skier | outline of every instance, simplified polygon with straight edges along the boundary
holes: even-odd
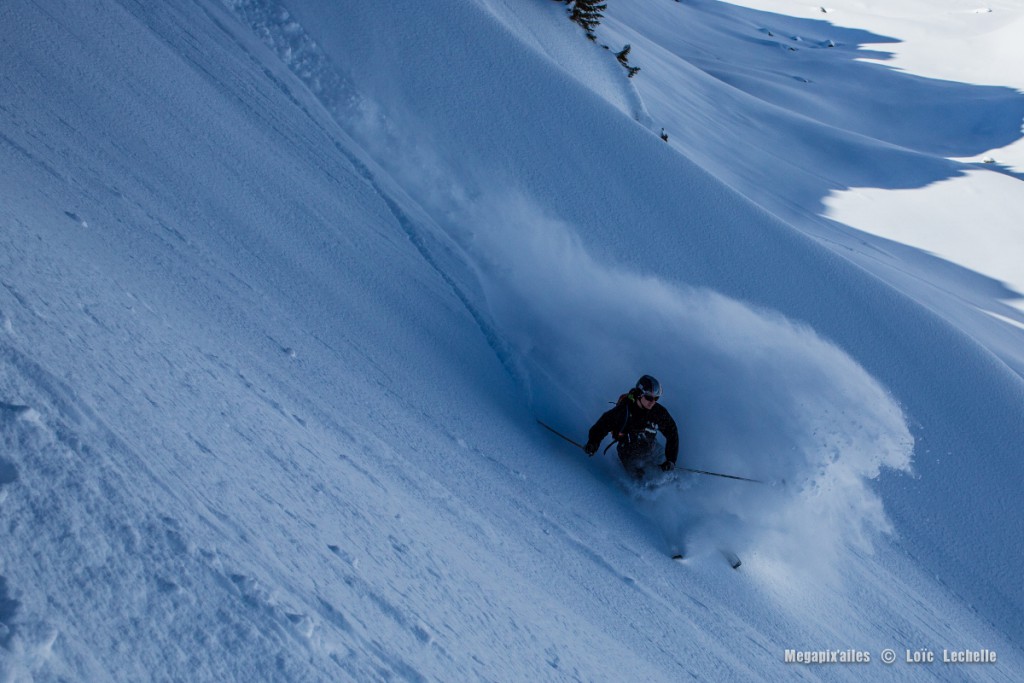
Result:
[[[667,472],[674,468],[677,460],[679,444],[678,430],[675,422],[667,410],[658,402],[662,393],[661,385],[656,378],[645,374],[638,381],[635,387],[620,397],[615,407],[603,414],[590,430],[587,443],[584,450],[590,457],[596,452],[605,436],[610,432],[617,445],[617,450],[620,461],[625,470],[636,479],[642,479],[644,475],[643,465],[648,461],[652,453],[657,432],[661,431],[665,438],[665,461],[660,464],[661,470]]]

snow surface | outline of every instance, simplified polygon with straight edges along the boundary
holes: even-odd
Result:
[[[1021,311],[1022,87],[1019,70],[1021,10],[1012,3],[845,2],[824,8],[772,1],[612,0],[595,45],[549,0],[435,0],[431,3],[303,0],[170,0],[158,3],[11,0],[0,6],[0,436],[0,681],[509,680],[1019,680],[1024,667],[1020,482],[1024,473],[1024,315]],[[626,484],[611,454],[590,459],[535,424],[538,417],[578,439],[617,395],[646,371],[659,377],[682,431],[681,465],[765,480],[763,485],[679,472],[658,489]],[[995,665],[906,664],[905,650],[995,650]],[[867,664],[809,666],[784,663],[785,650],[866,650]],[[628,43],[639,74],[630,80],[611,54]],[[744,566],[730,570],[720,550],[737,551]],[[880,663],[884,647],[900,654],[893,666]]]

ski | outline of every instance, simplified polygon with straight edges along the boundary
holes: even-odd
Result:
[[[721,552],[730,565],[734,570],[739,568],[742,564],[742,562],[738,556],[734,552],[726,550],[722,550]]]
[[[742,566],[742,562],[736,554],[730,551],[722,550],[721,552],[723,556],[727,561],[731,568],[735,570]],[[670,556],[673,561],[682,562],[687,558],[681,553],[675,553]]]

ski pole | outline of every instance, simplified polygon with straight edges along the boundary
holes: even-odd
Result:
[[[755,483],[764,483],[763,481],[732,475],[687,468],[678,468],[685,471],[695,473],[739,480],[752,482]]]
[[[688,468],[677,468],[684,471],[701,474],[757,483],[765,483],[759,480],[732,475]],[[553,428],[537,418],[539,424],[559,437],[580,449],[585,450],[583,445],[571,439]]]
[[[585,451],[585,447],[581,444],[575,441],[564,435],[545,423],[538,419],[537,422],[542,426],[558,436],[564,440],[581,449]]]

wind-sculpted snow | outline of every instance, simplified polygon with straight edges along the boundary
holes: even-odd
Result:
[[[671,132],[671,143],[731,186],[796,227],[815,236],[937,312],[1024,375],[1021,340],[1024,240],[1017,217],[1024,194],[1020,170],[1001,162],[1022,154],[1023,80],[1007,65],[1021,62],[1019,35],[1024,16],[1012,3],[997,8],[1000,20],[974,15],[952,1],[933,3],[926,11],[890,14],[881,4],[849,2],[822,9],[766,0],[735,3],[695,1],[683,4],[621,0],[611,6],[605,28],[608,39],[634,43],[635,58],[651,65],[635,84],[656,119]],[[866,26],[882,26],[898,33],[866,30]]]

